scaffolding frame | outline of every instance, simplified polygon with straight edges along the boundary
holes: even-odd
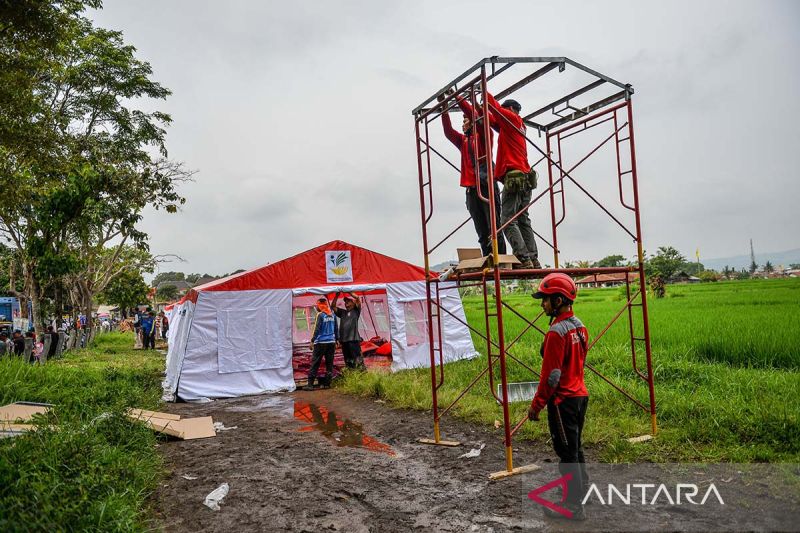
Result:
[[[643,402],[587,362],[586,368],[650,416],[652,435],[657,433],[656,406],[648,314],[633,123],[632,86],[615,80],[566,57],[496,57],[481,60],[444,86],[414,109],[424,264],[426,275],[426,298],[433,418],[433,440],[421,439],[432,444],[454,445],[441,439],[440,420],[487,374],[490,392],[502,408],[506,462],[506,470],[492,475],[499,478],[528,469],[513,466],[512,438],[528,418],[515,422],[510,419],[507,363],[509,359],[537,375],[538,371],[511,352],[511,348],[530,330],[545,334],[536,324],[542,313],[530,320],[503,299],[502,280],[541,278],[553,272],[596,277],[601,274],[625,273],[626,301],[589,345],[589,350],[627,313],[633,374],[647,384],[649,401]],[[518,80],[493,96],[500,100],[547,76],[551,77],[573,68],[592,78],[591,82],[567,93],[523,117],[525,139],[537,160],[532,166],[546,165],[549,187],[540,192],[510,220],[497,228],[494,195],[495,178],[492,163],[487,165],[488,193],[487,198],[476,188],[478,198],[489,206],[493,265],[478,272],[461,273],[441,281],[430,269],[430,255],[470,221],[469,217],[434,245],[429,245],[429,229],[435,212],[431,154],[441,159],[457,172],[461,170],[430,143],[429,124],[457,107],[457,98],[467,99],[478,117],[489,117],[490,106],[487,96],[489,82],[515,65],[526,71]],[[561,268],[559,261],[558,229],[568,215],[564,186],[571,183],[606,214],[636,245],[637,266],[584,268]],[[535,236],[553,250],[554,268],[508,270],[501,268],[498,251],[498,235],[515,218],[545,197],[549,200],[551,235],[549,241],[534,230]],[[486,366],[447,407],[439,408],[438,392],[446,380],[441,330],[442,311],[466,326],[486,343]],[[625,212],[633,215],[634,227],[623,222],[583,186],[572,173],[613,139],[615,145],[618,200]],[[484,304],[483,332],[441,307],[440,291],[480,286]],[[611,133],[570,168],[564,168],[562,140],[594,128],[609,127]],[[508,343],[505,335],[504,312],[510,313],[525,323],[524,330]],[[491,142],[486,142],[485,156],[479,156],[478,135],[472,135],[474,168],[478,168],[481,159],[493,161]],[[473,128],[483,128],[483,139],[491,139],[490,120],[473,121]],[[529,127],[546,143],[544,149],[528,136]],[[634,326],[634,313],[640,313],[642,332],[638,336]],[[500,396],[495,392],[496,370],[499,362]],[[579,97],[591,102],[578,108],[572,103]],[[638,356],[643,350],[647,366],[641,370]],[[548,112],[557,117],[547,123],[539,118]],[[616,92],[598,98],[600,87]],[[625,184],[631,187],[632,198],[626,198]],[[626,151],[630,168],[623,168]],[[492,326],[497,330],[493,339]]]

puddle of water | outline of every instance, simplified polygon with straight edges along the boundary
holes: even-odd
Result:
[[[360,423],[338,417],[335,412],[329,410],[325,407],[311,403],[297,402],[294,405],[294,419],[312,424],[302,428],[298,431],[318,431],[338,447],[346,447],[363,448],[374,452],[383,453],[394,457],[396,454],[389,445],[381,442],[364,433],[363,427]]]
[[[254,412],[266,410],[270,410],[274,413],[288,417],[292,416],[294,409],[294,401],[293,397],[283,394],[273,395],[261,397],[254,397],[245,404],[234,405],[225,408],[226,411],[239,412]]]

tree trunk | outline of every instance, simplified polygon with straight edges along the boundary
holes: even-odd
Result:
[[[86,318],[86,324],[83,330],[86,340],[86,346],[87,348],[92,337],[94,327],[92,317],[92,308],[93,296],[92,292],[85,283],[81,283],[80,287],[81,293],[81,310]]]
[[[35,330],[38,336],[42,335],[45,330],[41,307],[41,288],[37,280],[33,278],[32,282],[31,299],[32,315]]]

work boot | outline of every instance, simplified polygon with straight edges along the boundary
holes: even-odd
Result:
[[[575,505],[565,504],[564,508],[573,513],[571,518],[567,516],[549,508],[543,508],[543,512],[546,517],[550,518],[567,520],[580,521],[586,520],[586,516],[582,505],[579,504]]]
[[[539,258],[533,258],[532,261],[533,267],[531,268],[536,269],[542,269],[542,266],[538,259]]]
[[[307,385],[304,387],[303,388],[304,391],[314,391],[315,389],[313,384],[314,380],[313,379],[309,379]]]
[[[534,263],[529,259],[527,259],[518,264],[514,264],[513,269],[533,269],[534,267]]]

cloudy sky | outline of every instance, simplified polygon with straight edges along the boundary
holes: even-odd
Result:
[[[143,226],[150,234],[153,253],[181,255],[187,262],[161,268],[217,274],[273,262],[336,238],[419,264],[422,260],[418,182],[412,109],[481,58],[493,56],[566,56],[635,88],[634,112],[645,249],[672,244],[688,256],[721,257],[748,253],[750,237],[759,252],[800,248],[798,204],[800,197],[800,102],[800,3],[792,1],[554,2],[523,1],[495,3],[488,12],[485,2],[267,1],[148,1],[106,0],[103,11],[90,13],[98,25],[120,30],[154,68],[154,78],[173,91],[171,98],[156,105],[175,119],[167,137],[171,157],[198,171],[195,182],[181,189],[188,203],[178,215],[147,212]],[[633,257],[635,249],[618,227],[570,184],[565,192],[567,215],[559,235],[563,259],[598,259],[613,252]],[[467,217],[457,174],[441,163],[434,163],[436,211],[431,231],[435,241]],[[611,201],[618,196],[613,158],[601,150],[597,159],[575,171],[575,177],[595,195]],[[582,84],[569,68],[544,87],[531,86],[518,96],[525,112],[548,104],[551,94],[566,94]],[[433,255],[433,263],[455,257],[455,248],[476,246],[473,230],[467,225]],[[443,139],[438,122],[431,124],[431,139],[440,152],[458,162],[457,150]],[[517,65],[489,87],[497,92],[534,69]],[[576,163],[589,147],[589,137],[565,148],[565,162]],[[533,208],[534,228],[549,234],[549,209]],[[540,243],[544,263],[552,254]]]

